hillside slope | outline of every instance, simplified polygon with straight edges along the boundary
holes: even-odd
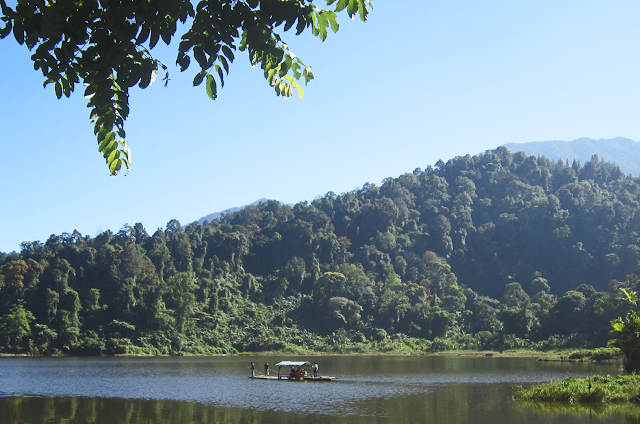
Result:
[[[168,221],[166,230],[148,234],[141,223],[125,227],[115,234],[107,231],[93,238],[74,232],[51,237],[44,243],[25,243],[20,254],[0,254],[0,352],[99,354],[104,353],[212,353],[300,348],[326,351],[407,349],[432,351],[452,348],[495,349],[522,347],[603,346],[609,337],[611,321],[624,312],[620,288],[639,290],[640,272],[635,271],[640,257],[640,179],[625,175],[618,166],[595,158],[579,166],[500,148],[480,155],[459,157],[408,173],[338,195],[331,192],[320,198],[290,206],[271,199],[203,224],[193,223],[184,227],[176,220]]]
[[[552,160],[562,159],[571,163],[576,160],[583,164],[590,160],[595,153],[603,160],[617,164],[625,174],[640,175],[640,143],[623,137],[595,140],[588,138],[582,138],[571,141],[544,141],[521,143],[510,143],[503,145],[513,152],[522,151],[528,155],[539,156],[544,156]]]

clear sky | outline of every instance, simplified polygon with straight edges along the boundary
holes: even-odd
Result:
[[[159,82],[145,90],[132,89],[131,113],[125,127],[134,154],[131,173],[111,178],[97,148],[84,97],[80,89],[69,99],[56,100],[52,85],[43,90],[41,73],[34,71],[28,50],[10,37],[0,41],[0,180],[2,184],[0,251],[18,250],[21,241],[46,240],[52,234],[77,231],[93,236],[103,231],[141,222],[150,234],[174,218],[185,224],[213,212],[267,198],[294,204],[332,191],[338,194],[372,183],[461,155],[479,153],[509,142],[625,137],[640,141],[640,26],[640,1],[474,1],[374,0],[375,11],[366,24],[340,16],[341,30],[323,42],[310,35],[284,34],[291,49],[313,68],[316,79],[305,89],[305,98],[280,99],[266,83],[259,68],[250,67],[246,54],[238,54],[217,102],[209,100],[202,87],[191,88],[195,67],[181,74],[174,64],[178,44],[153,49],[154,56],[169,65],[171,81],[167,89]]]

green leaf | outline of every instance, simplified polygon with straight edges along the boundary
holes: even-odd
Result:
[[[366,22],[367,18],[368,11],[367,11],[365,3],[363,0],[359,0],[359,11],[360,17],[363,22]]]
[[[109,155],[107,159],[107,162],[111,164],[114,160],[118,159],[120,155],[120,151],[114,148],[114,149]],[[116,145],[117,147],[117,142]]]
[[[120,159],[116,159],[118,160],[115,160],[109,164],[109,168],[111,173],[111,176],[116,176],[119,172],[121,168],[122,164],[123,161]]]
[[[126,138],[120,138],[122,139],[118,142],[124,147],[122,151],[126,158],[125,164],[128,170],[131,162],[131,150],[129,147],[128,139],[127,141]]]
[[[289,59],[288,63],[285,59],[280,65],[279,76],[281,77],[285,76],[288,72],[290,63],[291,62]]]
[[[161,37],[167,46],[168,45],[170,44],[171,38],[175,32],[175,30],[172,30],[171,27],[167,26],[164,28],[162,28],[161,33]]]
[[[149,23],[145,22],[140,29],[136,39],[136,45],[140,45],[142,44],[148,39],[150,32]]]
[[[152,49],[157,43],[159,39],[159,33],[158,29],[156,29],[151,31],[151,38],[149,44],[149,45]]]
[[[95,84],[91,84],[87,86],[84,92],[84,96],[87,97],[89,97],[95,94],[97,87]],[[54,81],[49,81],[52,82]]]
[[[638,300],[637,295],[637,293],[631,290],[628,291],[621,287],[621,291],[625,294],[626,297],[621,299],[625,300],[632,305],[636,305]]]
[[[116,100],[115,101],[116,109],[121,117],[125,118],[128,117],[129,112],[129,108],[128,101],[126,98],[120,98]]]
[[[61,81],[62,86],[62,90],[64,95],[65,95],[68,99],[72,91],[71,86],[68,81],[64,78],[61,78],[60,83]]]
[[[301,99],[304,99],[304,92],[301,86],[300,87],[292,76],[287,75],[283,78],[288,81],[289,81],[291,87],[297,90],[299,94]],[[291,91],[289,91],[289,95],[291,95]]]
[[[110,156],[113,151],[117,148],[118,144],[116,140],[112,140],[105,148],[103,154],[104,157],[107,158]]]
[[[207,73],[206,91],[208,96],[213,100],[216,100],[217,96],[217,90],[216,83],[214,78],[212,74]]]
[[[276,81],[274,77],[275,75],[276,70],[275,68],[268,71],[267,80],[270,86],[274,86]]]
[[[336,13],[331,11],[328,11],[324,13],[326,13],[328,18],[330,22],[332,31],[335,33],[339,30],[339,25],[337,21],[337,17]]]
[[[303,17],[299,17],[298,19],[298,23],[296,27],[296,35],[300,35],[308,26],[308,19],[303,19]]]
[[[325,11],[322,11],[318,13],[318,25],[320,30],[319,32],[320,40],[325,41],[327,37],[328,31],[327,33],[327,28],[329,25],[329,21],[325,13]]]
[[[17,42],[21,45],[24,43],[24,32],[22,24],[19,20],[17,20],[17,19],[13,21],[13,30],[14,36]]]
[[[305,79],[305,84],[306,84],[313,79],[314,79],[314,76],[312,72],[312,68],[310,66],[306,66],[303,72],[303,75]]]
[[[225,70],[228,75],[229,71],[229,65],[225,57],[221,55],[219,55],[218,58],[219,60],[222,64],[225,69]]]
[[[299,70],[301,66],[300,64],[296,62],[292,65],[292,69],[295,79],[299,79],[302,74],[301,73]]]
[[[352,17],[357,13],[359,4],[358,0],[349,0],[348,5],[348,14]]]
[[[202,69],[207,69],[208,65],[206,57],[203,49],[199,46],[194,46],[193,50],[194,54],[194,58],[198,61],[199,64]]]
[[[143,68],[141,77],[140,78],[138,85],[141,88],[146,88],[150,85],[152,77],[153,69]]]
[[[194,78],[193,82],[193,86],[199,86],[202,82],[204,78],[207,74],[205,71],[200,71]]]
[[[109,130],[103,127],[101,127],[97,133],[97,139],[99,143],[101,143],[109,133]]]
[[[104,139],[100,144],[98,150],[100,152],[104,154],[105,153],[109,152],[108,147],[114,140],[115,136],[115,132],[109,132]]]
[[[62,87],[59,81],[58,80],[55,84],[55,92],[58,99],[60,99],[62,95]]]
[[[226,45],[222,45],[222,50],[224,54],[229,60],[229,61],[233,62],[233,61],[235,57],[231,49]]]
[[[296,21],[296,17],[295,16],[286,20],[285,26],[284,27],[284,31],[288,31],[293,25]]]
[[[240,51],[244,51],[247,47],[247,35],[248,35],[246,30],[244,30],[241,36],[240,45]]]
[[[130,69],[123,82],[123,84],[127,87],[131,87],[135,85],[139,82],[142,75],[143,70],[141,66],[137,65],[134,65],[132,69]]]
[[[314,36],[318,36],[320,32],[320,28],[318,26],[317,22],[316,13],[312,11],[310,15],[312,19],[312,33]]]
[[[204,39],[201,45],[205,52],[211,56],[212,57],[216,57],[220,49],[220,45],[219,44],[215,44],[212,40],[206,39]]]
[[[121,126],[119,126],[117,132],[118,136],[122,138],[120,139],[125,139],[126,135],[126,132],[125,132],[123,127]],[[121,144],[120,140],[119,143]]]
[[[343,10],[348,6],[349,0],[339,0],[336,6],[336,7],[335,11],[338,12]]]
[[[222,69],[219,65],[215,65],[215,67],[218,73],[220,80],[221,84],[221,88],[225,87],[224,86],[224,77]]]
[[[189,66],[190,62],[190,57],[187,55],[183,53],[179,53],[179,55],[176,61],[176,62],[180,67],[180,71],[182,72],[186,70]]]

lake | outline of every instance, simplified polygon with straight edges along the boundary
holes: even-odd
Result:
[[[640,408],[633,405],[623,406],[579,407],[568,405],[527,405],[511,400],[515,385],[523,385],[575,376],[618,374],[619,364],[540,362],[532,358],[417,356],[342,356],[300,357],[283,355],[279,357],[254,356],[208,357],[0,358],[0,423],[187,423],[250,423],[254,424],[289,423],[387,423],[563,423],[640,423]],[[268,359],[272,372],[278,372],[274,365],[281,360],[302,360],[317,361],[320,367],[319,374],[338,377],[333,383],[250,380],[250,362],[254,361],[259,372]]]

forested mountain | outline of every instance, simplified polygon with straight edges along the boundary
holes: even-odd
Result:
[[[101,353],[144,353],[219,352],[295,348],[327,350],[414,348],[436,350],[456,347],[501,349],[511,347],[601,346],[607,343],[610,321],[622,313],[619,287],[637,289],[640,272],[634,273],[640,258],[640,179],[624,175],[619,167],[594,157],[582,166],[508,151],[503,147],[475,156],[460,157],[408,173],[338,195],[331,192],[320,198],[291,207],[271,199],[211,221],[183,226],[174,219],[164,229],[148,235],[141,223],[91,238],[75,232],[52,236],[45,242],[23,243],[21,253],[0,254],[0,351],[11,352],[96,354]]]
[[[511,151],[524,151],[527,155],[544,156],[552,160],[562,159],[571,161],[576,160],[582,163],[589,161],[593,154],[597,154],[601,159],[618,164],[625,174],[631,173],[635,176],[640,176],[640,143],[623,137],[618,137],[611,139],[604,139],[596,140],[588,138],[582,138],[571,141],[545,141],[521,143],[509,143],[504,145]]]
[[[220,212],[215,212],[207,215],[197,220],[197,223],[202,224],[206,221],[211,221],[223,217],[223,215],[232,213],[240,210],[249,205],[244,205],[246,206],[233,207]],[[262,198],[250,204],[251,205],[256,205],[260,203],[269,200],[265,198]]]

